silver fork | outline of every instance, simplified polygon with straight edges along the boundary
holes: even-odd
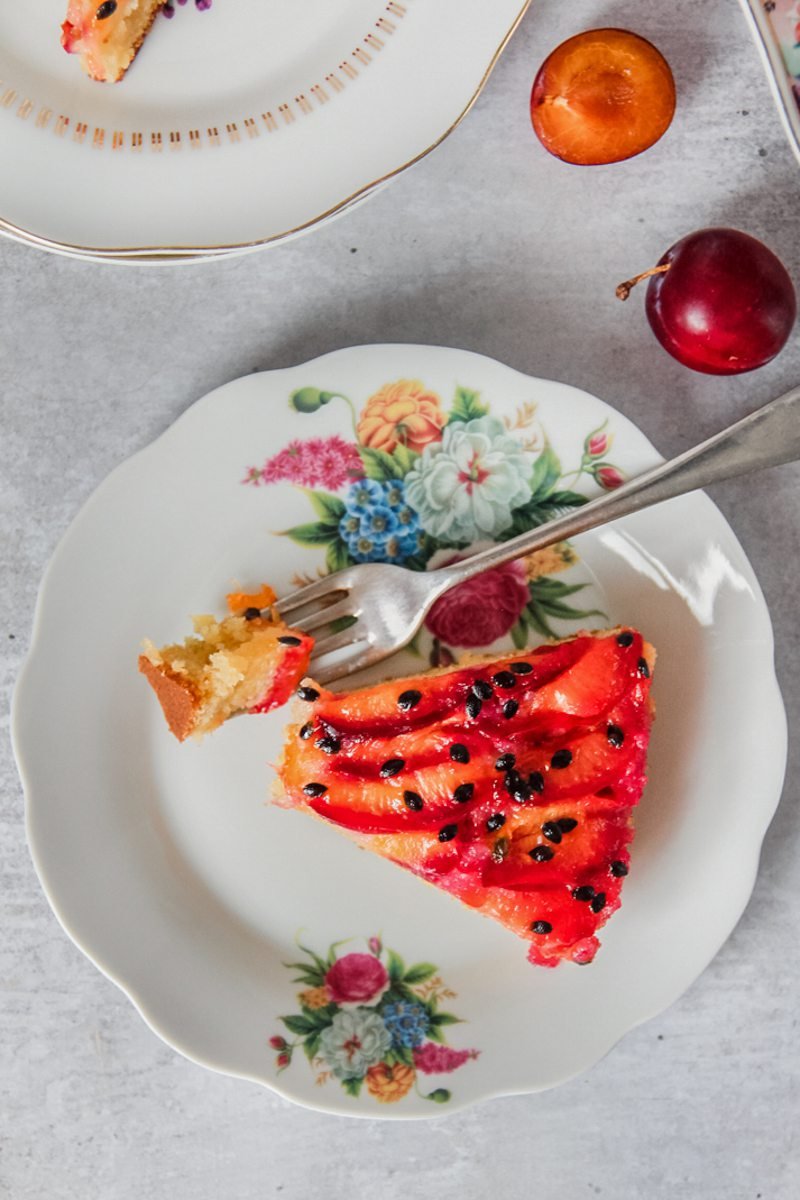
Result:
[[[800,458],[800,386],[768,404],[709,439],[571,512],[514,538],[451,565],[428,572],[417,572],[389,564],[364,564],[346,568],[284,597],[275,606],[287,622],[310,634],[332,623],[350,617],[349,627],[319,637],[312,658],[314,678],[325,684],[375,664],[404,647],[413,637],[433,603],[447,590],[479,573],[663,501],[733,477]]]

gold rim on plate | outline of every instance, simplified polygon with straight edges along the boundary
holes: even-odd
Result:
[[[171,246],[117,247],[88,247],[52,239],[33,233],[0,216],[0,234],[20,243],[80,258],[105,262],[133,262],[156,263],[198,261],[241,254],[257,250],[301,234],[342,212],[423,159],[440,145],[460,124],[480,97],[492,72],[531,4],[532,0],[524,0],[522,8],[492,57],[477,87],[453,123],[430,145],[409,160],[378,178],[363,185],[350,195],[322,213],[294,228],[263,238],[243,242],[193,247]]]

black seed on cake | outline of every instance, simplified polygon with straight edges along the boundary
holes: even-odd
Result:
[[[400,694],[398,698],[398,707],[403,711],[408,711],[414,708],[422,699],[422,694],[419,690],[409,689]]]
[[[469,763],[470,759],[469,749],[463,744],[459,743],[455,743],[450,746],[449,755],[452,761],[464,764]]]
[[[603,891],[595,895],[591,902],[591,908],[593,912],[600,913],[606,905],[606,895]]]
[[[637,668],[639,674],[645,678],[649,678],[650,674],[649,666],[645,658],[641,657],[638,661]]]
[[[554,857],[554,851],[549,846],[543,845],[538,845],[529,852],[530,857],[535,861],[540,862],[544,862],[548,861]]]
[[[466,703],[466,712],[470,718],[475,719],[480,714],[482,707],[482,702],[480,698],[472,692],[468,697]]]
[[[297,646],[301,645],[301,639],[297,637],[288,635],[278,637],[278,642],[283,645],[290,646]]]
[[[517,681],[515,675],[509,671],[500,671],[492,677],[496,686],[505,689],[509,689],[515,686]]]
[[[610,868],[612,875],[619,878],[627,876],[629,872],[628,864],[620,860],[616,860],[610,864]]]
[[[564,833],[568,833],[572,831],[577,827],[578,821],[573,818],[560,818],[557,823],[563,834]]]
[[[453,823],[445,826],[438,832],[438,840],[441,842],[446,842],[451,840],[456,837],[458,830],[457,824]]]
[[[545,786],[545,781],[543,775],[538,771],[532,771],[528,777],[528,783],[533,792],[539,794],[543,793]]]
[[[297,694],[300,699],[309,703],[316,701],[319,697],[319,693],[316,689],[305,685],[298,688]]]
[[[505,815],[501,813],[493,813],[487,820],[486,824],[488,832],[493,832],[502,827],[506,821]]]
[[[314,798],[318,797],[326,793],[328,789],[326,786],[320,783],[312,782],[303,786],[303,792],[308,796]]]
[[[562,832],[557,822],[548,821],[544,823],[541,828],[542,834],[550,841],[557,844],[561,842],[562,838]]]
[[[628,647],[632,645],[634,641],[634,635],[631,633],[626,631],[617,635],[616,640],[621,647]]]
[[[399,758],[396,758],[385,761],[380,769],[379,773],[382,778],[386,778],[394,776],[401,772],[405,767],[405,760]]]
[[[575,900],[582,902],[591,902],[595,897],[595,891],[593,887],[589,885],[582,885],[572,890],[572,895]]]
[[[519,709],[519,703],[515,700],[512,699],[505,702],[502,709],[503,715],[506,719],[510,719],[515,716]]]
[[[403,800],[406,806],[412,811],[420,811],[424,806],[424,802],[421,796],[417,793],[413,791],[408,790],[404,792]]]
[[[549,921],[543,920],[537,920],[532,923],[530,927],[532,932],[542,935],[549,934],[552,930],[553,926]]]
[[[573,757],[571,750],[565,748],[558,751],[551,757],[551,766],[555,769],[565,769],[572,763]]]
[[[481,679],[476,679],[472,685],[472,693],[482,700],[487,700],[491,698],[493,694],[493,690],[490,684],[486,681]]]
[[[464,783],[456,787],[453,796],[454,801],[458,803],[466,803],[472,798],[474,791],[474,783]]]
[[[245,620],[250,621],[257,619],[261,616],[261,610],[256,607],[248,607],[243,614]]]
[[[532,665],[529,662],[519,661],[510,664],[510,670],[518,675],[526,675],[532,673],[533,669]]]
[[[617,748],[621,747],[624,744],[625,736],[624,732],[618,725],[610,724],[607,729],[607,738],[610,744]]]
[[[503,772],[507,772],[514,768],[515,762],[515,755],[512,753],[505,753],[498,758],[495,763],[495,770]]]
[[[299,732],[299,737],[303,740],[308,740],[313,734],[314,728],[312,723],[306,723],[301,728]]]
[[[331,735],[327,735],[317,740],[316,745],[327,754],[332,755],[338,753],[341,748],[341,744],[338,738]]]

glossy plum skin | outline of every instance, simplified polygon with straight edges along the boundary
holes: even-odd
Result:
[[[788,339],[796,320],[796,297],[792,282],[782,263],[762,242],[740,231],[726,228],[707,228],[688,235],[668,250],[658,265],[669,265],[669,271],[650,278],[646,298],[646,312],[650,325],[664,348],[684,365],[706,374],[729,375],[743,373],[765,365],[779,353]]]
[[[546,149],[561,160],[576,165],[601,165],[626,160],[651,147],[666,131],[674,116],[676,97],[674,80],[668,62],[650,42],[627,30],[609,28],[584,31],[555,48],[538,71],[531,94],[531,118],[535,133]]]

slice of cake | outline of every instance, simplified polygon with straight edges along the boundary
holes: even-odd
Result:
[[[119,81],[133,61],[159,10],[164,7],[165,0],[69,0],[67,17],[62,26],[61,42],[65,50],[79,55],[83,70],[96,81]]]
[[[588,964],[598,948],[597,930],[619,906],[621,886],[628,870],[633,808],[642,796],[651,719],[650,686],[655,653],[634,630],[621,629],[600,634],[585,634],[526,653],[473,663],[344,694],[332,694],[306,680],[299,694],[305,705],[300,722],[290,729],[279,770],[282,792],[278,804],[309,812],[338,827],[363,846],[405,868],[497,921],[530,942],[529,959],[549,967],[565,959]]]
[[[273,608],[275,594],[266,584],[258,594],[234,593],[227,597],[232,615],[220,620],[208,615],[193,617],[195,633],[182,643],[159,648],[146,641],[138,666],[154,688],[172,733],[181,741],[189,737],[199,738],[221,725],[227,718],[241,712],[262,713],[286,703],[307,670],[314,639],[285,625]]]

